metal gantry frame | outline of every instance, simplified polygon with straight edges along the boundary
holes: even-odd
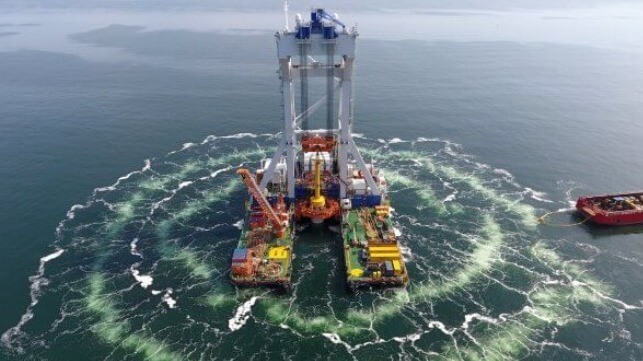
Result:
[[[308,124],[307,119],[311,112],[319,107],[321,100],[308,108],[308,77],[325,77],[327,81],[326,101],[327,123],[325,131],[338,134],[338,163],[340,182],[340,198],[346,198],[348,187],[351,183],[351,176],[348,172],[351,157],[365,179],[370,190],[369,195],[380,196],[380,191],[357,148],[351,133],[350,120],[352,105],[352,85],[355,55],[355,47],[358,34],[354,27],[348,30],[339,20],[320,9],[311,12],[311,23],[304,23],[298,14],[295,29],[291,32],[288,27],[276,34],[277,49],[284,106],[284,127],[282,139],[264,174],[259,187],[263,192],[272,178],[277,165],[285,155],[287,172],[286,178],[287,186],[287,198],[292,202],[295,198],[295,173],[297,153],[301,147],[298,143],[297,133],[307,130]],[[300,114],[296,110],[296,98],[294,82],[298,77],[300,83]],[[339,89],[339,103],[336,110],[334,104],[335,89]],[[327,58],[324,64],[317,61],[310,62],[309,57]],[[302,122],[303,131],[298,125],[298,121]],[[342,29],[335,28],[341,24]]]

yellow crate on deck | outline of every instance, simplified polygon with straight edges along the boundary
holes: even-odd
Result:
[[[400,260],[396,259],[394,260],[392,260],[393,269],[396,274],[401,274],[403,270],[402,271],[402,266]]]
[[[355,277],[361,277],[363,275],[364,271],[361,269],[357,268],[350,270],[350,276]]]
[[[370,246],[369,249],[370,252],[398,252],[399,250],[399,248],[398,247],[394,245],[395,246]]]
[[[268,258],[272,260],[285,260],[288,258],[289,254],[289,250],[287,247],[279,246],[277,247],[273,247],[269,248],[268,254]]]
[[[370,259],[374,261],[379,261],[390,260],[399,259],[400,257],[400,253],[398,252],[375,253],[374,253],[372,251],[370,254]]]

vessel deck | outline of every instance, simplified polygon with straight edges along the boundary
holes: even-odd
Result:
[[[274,234],[271,227],[260,219],[252,218],[253,211],[250,207],[247,211],[248,215],[244,223],[245,227],[241,235],[232,259],[231,281],[235,284],[241,286],[273,286],[289,288],[291,284],[293,237],[292,230],[289,226],[281,237]]]
[[[347,281],[348,286],[352,289],[361,287],[384,286],[404,286],[408,281],[408,277],[392,222],[389,216],[377,215],[377,210],[372,207],[362,207],[362,208],[345,211],[342,218],[342,233]]]

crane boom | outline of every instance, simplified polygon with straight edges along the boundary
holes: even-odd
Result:
[[[260,207],[271,223],[273,228],[273,231],[276,235],[280,236],[284,235],[285,227],[280,218],[274,210],[266,198],[260,190],[260,188],[254,177],[249,170],[242,168],[235,172],[242,177],[242,180],[250,193],[258,203]]]

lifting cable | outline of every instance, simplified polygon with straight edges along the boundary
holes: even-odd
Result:
[[[327,104],[327,120],[326,129],[330,130],[334,128],[334,124],[337,117],[335,114],[334,105],[335,96],[334,94],[335,86],[334,82],[335,82],[334,76],[335,72],[334,53],[334,43],[329,42],[327,45],[327,80],[326,78],[327,86],[326,102]]]
[[[307,109],[309,108],[308,103],[308,57],[306,44],[302,42],[300,45],[300,88],[300,107],[302,119],[302,130],[309,130],[309,119]]]

